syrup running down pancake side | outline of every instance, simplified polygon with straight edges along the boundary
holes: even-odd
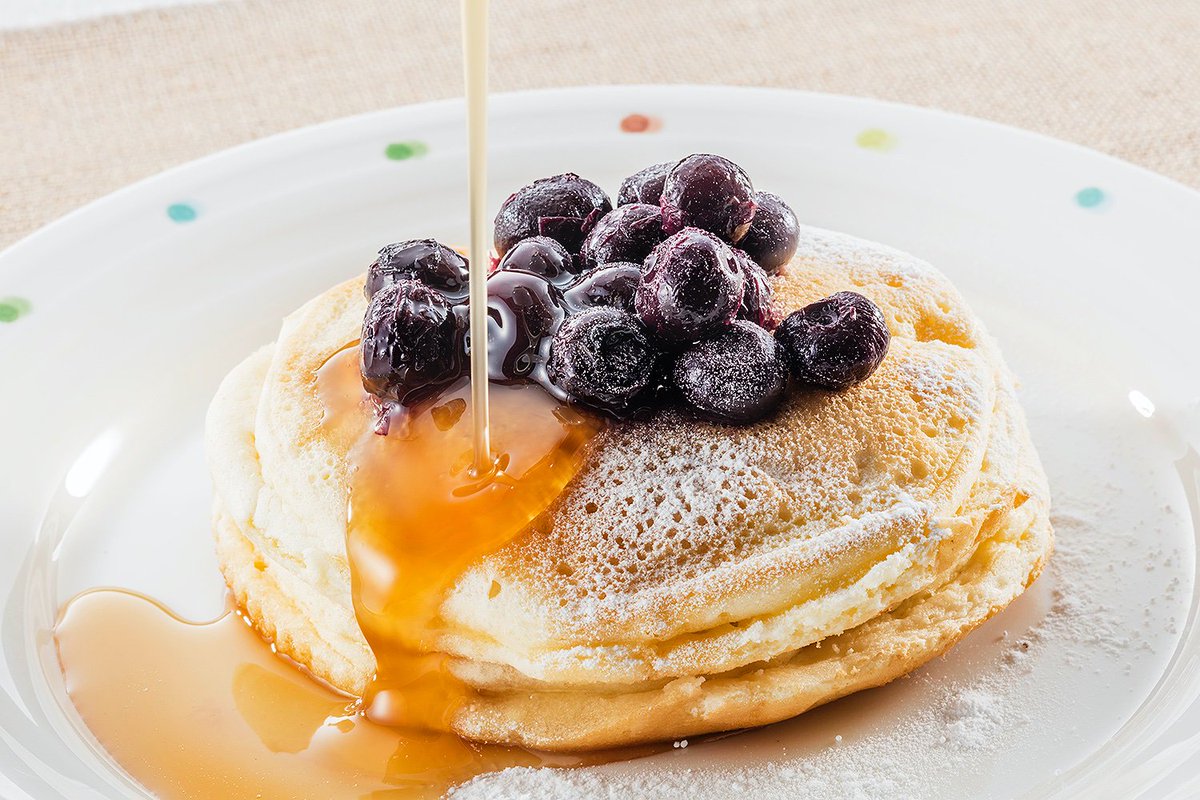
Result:
[[[263,798],[426,798],[479,774],[511,766],[579,766],[641,756],[658,748],[553,757],[516,748],[469,743],[446,731],[456,710],[471,700],[471,691],[448,672],[445,655],[423,651],[422,645],[438,624],[437,608],[446,589],[472,561],[519,535],[560,493],[579,468],[602,422],[558,402],[534,385],[491,387],[494,468],[490,476],[473,473],[470,385],[464,381],[427,406],[402,417],[393,411],[389,435],[375,434],[378,406],[362,389],[356,346],[337,353],[317,374],[318,389],[326,410],[324,425],[359,439],[352,452],[352,493],[347,542],[356,612],[379,661],[378,673],[361,703],[320,683],[268,649],[236,612],[206,624],[185,623],[148,599],[111,589],[88,592],[69,604],[55,632],[68,693],[80,715],[104,748],[131,776],[160,798],[258,797]]]
[[[560,403],[535,385],[492,385],[490,395],[493,462],[490,474],[478,476],[473,468],[473,426],[470,386],[462,382],[416,413],[389,411],[388,436],[374,433],[379,406],[360,388],[357,347],[337,353],[318,374],[318,393],[326,407],[326,424],[345,436],[345,425],[359,434],[350,456],[352,466],[347,551],[350,561],[355,612],[361,628],[377,658],[378,670],[363,700],[369,717],[384,724],[448,730],[456,710],[471,699],[467,687],[448,673],[445,655],[427,652],[439,622],[437,611],[445,593],[472,562],[512,541],[557,498],[582,465],[589,442],[601,428],[601,420]]]

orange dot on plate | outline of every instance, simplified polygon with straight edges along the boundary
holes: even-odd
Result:
[[[620,123],[620,128],[623,132],[632,133],[638,133],[655,132],[661,128],[661,122],[659,119],[642,114],[634,113],[623,118]]]

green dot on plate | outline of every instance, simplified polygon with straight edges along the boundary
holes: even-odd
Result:
[[[859,133],[855,140],[856,144],[861,148],[885,152],[894,149],[899,141],[894,136],[885,130],[877,128],[870,128]]]
[[[391,160],[405,160],[422,156],[428,153],[428,147],[425,143],[418,141],[404,141],[389,143],[385,149],[385,156]]]
[[[167,210],[167,214],[170,219],[176,222],[190,222],[196,219],[198,215],[197,210],[191,205],[184,203],[176,203],[168,206]]]
[[[23,298],[13,297],[0,298],[0,323],[14,322],[21,317],[28,314],[32,308],[32,304],[27,300]]]
[[[429,146],[423,142],[393,142],[383,149],[383,155],[388,156],[393,161],[406,161],[410,158],[419,158],[431,150]]]
[[[1096,208],[1105,202],[1106,198],[1104,191],[1097,187],[1087,187],[1078,191],[1075,196],[1075,200],[1078,205],[1083,208]]]
[[[412,151],[408,144],[403,142],[390,143],[385,150],[386,157],[391,160],[404,160],[412,157]]]

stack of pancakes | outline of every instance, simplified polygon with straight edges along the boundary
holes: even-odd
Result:
[[[598,437],[585,467],[555,504],[526,534],[467,569],[442,602],[437,649],[449,655],[455,675],[478,691],[453,719],[453,730],[467,738],[553,750],[607,747],[763,724],[789,717],[854,691],[884,684],[928,661],[1013,600],[1037,577],[1052,547],[1048,490],[1007,370],[992,339],[943,275],[910,255],[841,235],[803,227],[797,256],[772,283],[783,314],[843,289],[863,293],[883,309],[893,338],[887,357],[870,380],[843,393],[792,389],[777,414],[746,428],[709,424],[665,410],[649,421],[613,423]],[[358,338],[365,307],[360,278],[326,291],[286,319],[277,342],[255,353],[227,376],[209,412],[208,447],[215,488],[215,533],[223,574],[250,620],[277,648],[342,690],[361,695],[376,665],[354,617],[346,552],[349,452],[358,433],[325,426],[316,377],[319,367]]]

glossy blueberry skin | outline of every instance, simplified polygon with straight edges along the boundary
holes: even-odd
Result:
[[[787,383],[787,371],[782,350],[770,333],[749,321],[738,320],[722,332],[687,349],[676,358],[672,375],[673,381],[683,400],[703,417],[716,421],[731,423],[750,423],[761,419],[774,410],[783,398]]]
[[[494,273],[487,279],[489,327],[489,376],[491,380],[507,382],[539,378],[539,371],[544,365],[550,340],[567,314],[561,291],[540,275],[514,270],[503,270]]]
[[[656,205],[634,203],[618,207],[601,218],[583,240],[580,251],[580,259],[585,271],[610,263],[621,262],[641,263],[664,238],[660,208]]]
[[[729,246],[712,234],[696,228],[686,228],[658,245],[646,260],[635,296],[635,308],[642,321],[657,339],[671,345],[682,345],[697,341],[727,326],[735,317],[741,305],[744,288],[744,278]]]
[[[369,392],[382,400],[410,405],[434,393],[438,387],[461,376],[464,368],[461,341],[464,331],[448,300],[439,292],[415,280],[405,279],[379,288],[370,301],[363,325],[360,352],[360,364],[364,387]]]
[[[452,249],[432,239],[419,239],[390,244],[381,249],[376,260],[369,266],[364,290],[368,300],[383,287],[405,279],[413,279],[441,292],[451,299],[459,299],[466,296],[468,281],[468,260]]]
[[[557,285],[563,285],[572,281],[575,277],[575,258],[556,240],[541,235],[522,240],[509,249],[497,265],[497,270],[518,270],[539,275]]]
[[[742,303],[738,313],[738,318],[750,321],[769,331],[774,329],[780,322],[773,301],[773,290],[768,277],[762,268],[758,266],[750,256],[738,248],[731,248],[736,262],[743,275],[744,281],[744,289]]]
[[[641,278],[642,267],[639,263],[610,263],[587,272],[564,292],[566,303],[572,310],[579,311],[587,308],[607,306],[634,313],[634,297]]]
[[[625,410],[645,392],[655,377],[659,353],[649,340],[636,316],[617,308],[601,307],[584,311],[567,319],[558,330],[551,344],[547,372],[550,381],[576,402],[619,413]]]
[[[866,380],[881,364],[889,348],[890,336],[883,313],[871,300],[855,292],[843,291],[809,305],[787,316],[776,329],[775,336],[783,347],[793,377],[800,383],[831,390],[843,390]]]
[[[791,208],[779,196],[766,192],[758,192],[755,196],[756,210],[749,228],[739,244],[767,274],[774,274],[791,260],[797,250],[799,239],[799,227],[797,219]]]
[[[663,214],[663,226],[666,234],[671,235],[687,227],[696,227],[709,231],[727,242],[736,244],[746,233],[755,213],[754,190],[749,178],[742,168],[725,158],[710,154],[694,154],[683,159],[673,166],[665,180],[660,202]]]
[[[626,178],[619,187],[617,207],[633,203],[643,203],[659,205],[666,176],[676,162],[665,162],[647,167]]]
[[[514,193],[503,203],[494,221],[494,247],[501,258],[520,240],[539,235],[556,239],[572,254],[578,253],[583,238],[591,229],[597,220],[612,209],[611,201],[599,186],[573,173],[566,173],[537,180]]]

